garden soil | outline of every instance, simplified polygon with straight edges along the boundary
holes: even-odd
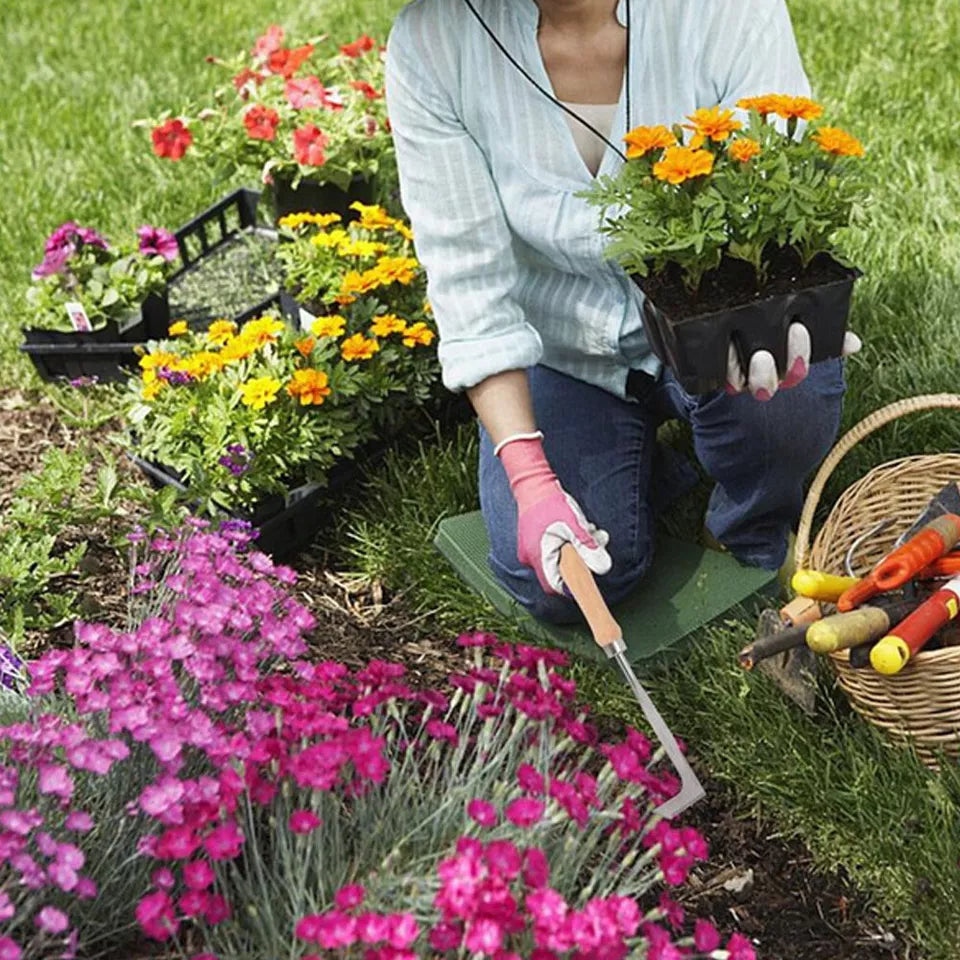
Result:
[[[736,816],[734,799],[722,786],[707,781],[708,798],[690,810],[683,821],[701,829],[710,842],[711,860],[694,871],[688,886],[677,892],[691,917],[711,918],[723,931],[739,930],[753,939],[760,957],[775,960],[888,960],[905,956],[902,942],[873,916],[862,898],[842,878],[817,872],[801,844],[783,839],[757,821]],[[450,673],[462,670],[465,656],[451,636],[432,633],[428,615],[415,615],[406,608],[402,596],[388,596],[379,585],[333,573],[322,554],[300,558],[298,594],[319,619],[311,639],[317,659],[334,659],[356,668],[374,658],[405,664],[410,684],[425,686],[442,682]],[[0,515],[23,474],[38,467],[45,450],[53,446],[73,447],[75,439],[50,404],[10,391],[0,392]],[[91,615],[116,624],[122,621],[126,581],[125,560],[88,528],[81,532],[92,543],[87,563],[96,565],[85,585],[95,608]],[[72,642],[69,626],[53,633],[29,638],[34,649]]]

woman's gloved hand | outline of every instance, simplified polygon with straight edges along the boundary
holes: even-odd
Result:
[[[748,390],[759,401],[769,401],[779,389],[788,389],[797,385],[806,377],[809,370],[811,347],[809,331],[803,323],[792,323],[788,331],[786,374],[781,381],[772,353],[765,350],[755,352],[750,358],[748,371],[743,371],[734,344],[729,345],[726,389],[729,394],[737,394]],[[848,331],[845,337],[841,356],[848,356],[860,350],[862,343],[857,335]]]
[[[612,565],[611,557],[605,548],[609,540],[609,535],[589,522],[576,502],[564,491],[546,459],[542,444],[542,433],[512,435],[496,445],[494,451],[504,466],[518,509],[517,554],[520,562],[534,569],[543,590],[549,594],[563,594],[563,582],[559,570],[560,552],[565,543],[571,543],[589,569],[596,574],[608,573]]]

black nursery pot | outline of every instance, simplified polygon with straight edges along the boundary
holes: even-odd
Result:
[[[674,374],[685,391],[696,396],[725,387],[729,343],[733,342],[744,370],[748,368],[750,355],[759,350],[767,350],[773,355],[781,375],[786,373],[788,329],[793,322],[801,322],[808,328],[811,340],[811,363],[841,356],[846,331],[853,285],[862,272],[853,268],[842,268],[836,267],[845,275],[827,282],[753,300],[724,309],[678,318],[659,308],[648,295],[642,304],[645,328],[653,352]],[[643,279],[634,274],[633,279],[642,288]]]
[[[304,178],[294,190],[291,180],[278,179],[265,191],[272,206],[275,220],[292,213],[308,212],[313,213],[337,213],[346,221],[357,219],[357,213],[349,209],[351,204],[356,201],[372,205],[375,194],[373,181],[357,175],[353,178],[347,190],[330,183],[320,183]]]
[[[88,332],[68,332],[34,328],[23,329],[24,341],[19,348],[30,357],[41,379],[48,381],[67,379],[96,378],[98,382],[113,382],[125,379],[129,371],[138,365],[137,345],[166,335],[170,320],[168,299],[165,294],[150,294],[141,305],[139,319],[120,327],[116,321],[109,321],[103,328]]]

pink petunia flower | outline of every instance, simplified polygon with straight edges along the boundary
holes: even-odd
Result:
[[[179,255],[179,248],[174,234],[162,228],[148,225],[143,225],[136,230],[139,238],[139,252],[146,256],[159,256],[168,261],[176,260]]]

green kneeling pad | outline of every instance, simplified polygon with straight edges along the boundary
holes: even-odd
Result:
[[[611,610],[623,629],[630,661],[641,668],[676,647],[683,638],[754,594],[776,590],[776,572],[741,565],[732,556],[668,537],[658,535],[652,567],[632,593]],[[601,660],[606,659],[584,625],[559,626],[536,620],[497,582],[488,564],[489,542],[481,513],[477,511],[441,520],[434,543],[462,578],[504,615],[515,619],[530,638]]]

